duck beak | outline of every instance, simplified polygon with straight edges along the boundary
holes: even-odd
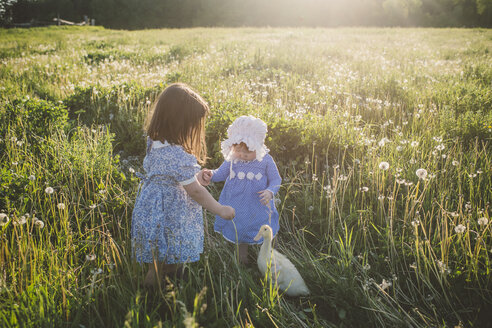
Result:
[[[257,241],[261,239],[262,237],[260,230],[257,235],[254,237],[254,241]]]

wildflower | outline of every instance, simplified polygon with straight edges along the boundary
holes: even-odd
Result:
[[[309,206],[308,209],[309,211],[313,211],[314,209],[314,207],[313,206]]]
[[[317,175],[315,174],[312,175],[312,180],[315,181],[319,180],[318,179]]]
[[[410,268],[415,270],[416,268],[417,270],[417,266],[416,262],[412,262],[414,263],[410,264],[409,268],[410,266]]]
[[[10,220],[6,213],[0,213],[0,226],[5,226]]]
[[[418,227],[418,226],[420,222],[419,220],[415,220],[411,222],[412,226],[414,227]]]
[[[57,206],[58,209],[63,210],[65,209],[65,204],[63,203],[59,203]]]
[[[418,178],[423,180],[424,179],[426,178],[428,173],[427,172],[425,169],[421,168],[420,168],[416,170],[416,174]]]
[[[386,143],[391,142],[388,138],[384,137],[378,142],[378,146],[381,147],[383,147]]]
[[[339,181],[346,181],[348,178],[348,176],[341,174],[338,178]]]
[[[479,169],[475,172],[478,174],[482,174],[484,172],[480,169]]]
[[[469,178],[474,178],[478,175],[476,173],[474,174],[468,174]]]
[[[371,267],[369,263],[368,263],[364,265],[363,268],[365,271],[369,270]]]
[[[452,163],[453,166],[456,166],[460,163],[456,160],[453,160]]]
[[[440,144],[436,146],[435,147],[436,150],[441,151],[445,149],[445,146],[442,144]]]
[[[480,226],[484,226],[488,224],[488,219],[486,217],[482,217],[478,219],[478,223]]]
[[[94,261],[96,259],[96,255],[94,254],[88,254],[90,255],[86,255],[86,260],[89,261]]]
[[[45,193],[49,194],[53,194],[54,190],[52,187],[48,187],[45,189]]]
[[[100,191],[99,189],[99,194],[103,195],[107,192],[106,191],[105,189],[101,189]]]
[[[392,285],[391,281],[386,281],[384,278],[382,282],[379,286],[380,286],[380,287],[383,291],[390,287]]]
[[[44,228],[45,225],[43,221],[42,220],[36,219],[37,220],[33,223],[35,224],[37,228],[41,229]]]
[[[364,186],[360,188],[360,191],[365,192],[366,192],[370,189],[368,187]]]
[[[20,141],[22,140],[16,142],[17,146],[19,146],[19,147],[23,145],[24,141]]]
[[[384,200],[385,196],[383,195],[379,195],[378,198],[378,200]]]
[[[454,230],[455,230],[456,233],[460,234],[465,232],[466,231],[466,227],[464,225],[460,224],[456,226]]]
[[[95,209],[96,207],[96,205],[94,204],[92,204],[88,207],[91,209]]]
[[[404,179],[396,179],[396,182],[400,185],[401,184],[405,184],[406,180]]]
[[[384,170],[388,170],[390,166],[388,162],[383,161],[383,163],[382,161],[379,165],[379,169]]]
[[[135,171],[131,166],[128,170],[129,172],[133,174],[134,172],[135,174]]]
[[[454,218],[458,217],[460,215],[456,212],[449,212],[449,215]]]
[[[21,216],[21,217],[16,219],[15,221],[14,219],[14,225],[22,225],[26,223],[27,221],[26,216]]]
[[[35,181],[36,179],[37,178],[33,175],[30,175],[28,179],[31,181]]]
[[[437,264],[441,273],[450,273],[451,271],[447,266],[446,264],[439,260],[437,260]]]
[[[412,141],[410,145],[412,146],[410,147],[416,147],[420,144],[419,143],[418,141]]]

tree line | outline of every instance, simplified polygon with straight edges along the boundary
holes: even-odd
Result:
[[[56,17],[76,22],[80,22],[86,16],[96,20],[96,24],[116,29],[175,28],[205,26],[222,26],[226,27],[249,26],[270,26],[274,27],[293,26],[319,27],[356,26],[381,26],[466,27],[492,27],[492,0],[486,0],[0,0],[0,26],[9,26],[31,22],[38,25],[51,24]]]

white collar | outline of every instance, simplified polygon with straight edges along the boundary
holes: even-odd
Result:
[[[153,141],[152,144],[152,149],[157,149],[171,145],[166,141],[165,140],[163,144],[161,141],[157,140],[158,141]]]

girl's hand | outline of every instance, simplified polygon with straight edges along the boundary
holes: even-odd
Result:
[[[273,196],[273,192],[269,190],[265,189],[267,190],[259,191],[258,193],[260,197],[260,201],[263,205],[267,205],[272,200]]]
[[[229,206],[222,206],[221,212],[219,216],[223,218],[224,219],[228,220],[232,220],[235,216],[235,212],[234,208],[233,208]]]

